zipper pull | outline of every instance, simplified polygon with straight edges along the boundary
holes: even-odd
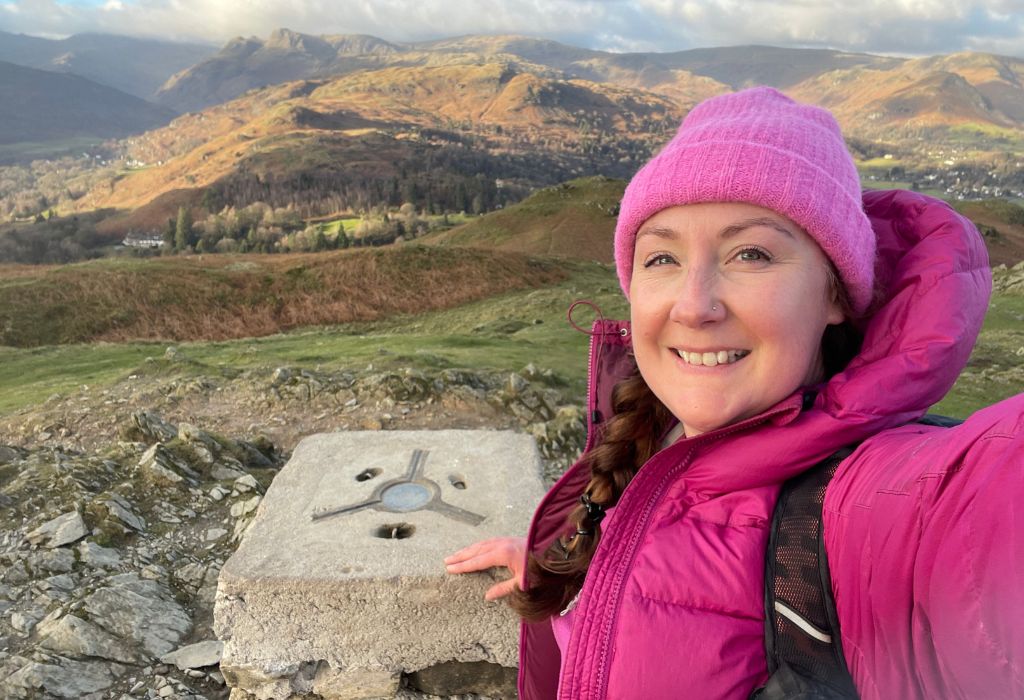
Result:
[[[566,608],[559,613],[560,616],[564,616],[568,613],[577,605],[580,596],[581,590],[573,597],[567,605]]]

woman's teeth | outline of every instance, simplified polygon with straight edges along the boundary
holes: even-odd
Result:
[[[743,350],[724,350],[716,352],[689,352],[677,349],[676,350],[677,355],[686,362],[692,365],[715,366],[719,364],[729,364],[733,363],[749,354],[749,351]]]

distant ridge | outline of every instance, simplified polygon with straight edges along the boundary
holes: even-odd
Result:
[[[38,70],[0,61],[0,93],[4,96],[0,103],[0,143],[37,142],[85,136],[107,138],[120,137],[141,132],[167,124],[175,115],[169,110],[120,91],[77,76]]]
[[[161,85],[172,75],[216,53],[217,47],[203,44],[173,42],[105,34],[78,34],[57,40],[4,32],[0,32],[0,60],[37,69],[74,74],[146,100],[151,100]]]

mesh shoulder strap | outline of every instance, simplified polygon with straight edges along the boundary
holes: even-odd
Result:
[[[750,698],[758,700],[833,700],[854,699],[858,696],[842,652],[838,621],[822,531],[822,509],[826,489],[841,462],[853,452],[856,446],[844,448],[784,484],[775,508],[766,559],[765,582],[766,632],[765,642],[770,676],[765,686],[754,691]],[[916,422],[922,425],[951,428],[961,424],[960,420],[928,413]]]
[[[841,649],[838,623],[822,533],[822,508],[826,488],[841,461],[852,453],[853,448],[844,448],[810,469],[785,483],[775,507],[766,561],[765,582],[766,620],[766,647],[770,677],[766,685],[751,695],[758,700],[820,700],[858,697]]]

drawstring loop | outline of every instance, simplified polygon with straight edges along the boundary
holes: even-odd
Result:
[[[577,307],[582,305],[587,306],[593,309],[597,316],[597,321],[604,321],[605,319],[601,310],[596,303],[585,299],[578,299],[573,302],[568,309],[567,314],[567,319],[570,325],[576,330],[582,333],[592,336],[598,334],[599,331],[587,330],[578,325],[573,319],[572,314]]]

